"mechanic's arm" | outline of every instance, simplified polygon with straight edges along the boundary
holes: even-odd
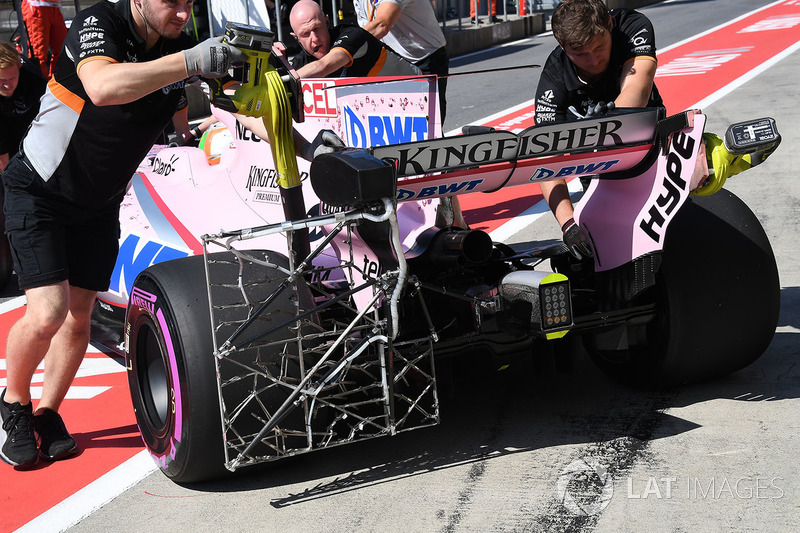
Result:
[[[132,102],[166,86],[195,75],[211,78],[217,78],[225,76],[234,61],[244,61],[247,57],[243,51],[222,42],[222,37],[205,40],[191,48],[150,61],[120,63],[104,56],[96,55],[83,60],[77,66],[77,73],[88,96],[96,106],[119,105]]]
[[[151,61],[138,63],[134,62],[117,63],[102,57],[92,58],[78,65],[78,75],[89,97],[96,106],[119,105],[132,102],[164,87],[188,77],[182,52],[176,53]]]
[[[240,123],[252,133],[264,141],[269,142],[268,134],[262,118],[243,115],[236,113],[235,116],[238,122]],[[296,155],[301,155],[304,146],[310,143],[309,141],[293,127],[292,132],[295,151]]]
[[[402,12],[402,8],[398,5],[389,1],[384,1],[379,4],[375,11],[374,16],[364,27],[364,29],[380,40],[389,32],[396,22]]]
[[[4,171],[6,167],[8,164],[9,158],[9,154],[7,153],[2,153],[4,154],[0,154],[0,172]]]
[[[172,123],[177,137],[181,139],[191,138],[189,123],[188,122],[188,107],[185,107],[177,111],[172,118]]]
[[[573,205],[570,198],[566,182],[565,180],[553,180],[555,181],[541,182],[540,187],[544,198],[554,215],[559,225],[562,226],[573,217],[574,211]]]
[[[657,64],[654,58],[646,57],[642,57],[629,62],[624,65],[620,80],[620,86],[621,90],[619,95],[614,102],[616,107],[629,107],[638,108],[647,106],[652,90]]]
[[[341,68],[352,64],[352,59],[348,53],[342,48],[333,48],[324,56],[303,66],[297,70],[297,74],[301,79],[310,78],[320,78],[325,77]]]

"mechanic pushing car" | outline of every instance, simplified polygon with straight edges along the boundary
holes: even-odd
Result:
[[[654,28],[648,18],[639,12],[628,9],[608,9],[604,0],[563,0],[552,14],[552,31],[559,45],[547,58],[536,92],[536,124],[590,117],[607,112],[615,107],[663,107],[663,101],[654,82],[657,65]],[[561,227],[565,244],[577,258],[593,255],[585,234],[573,219],[573,207],[564,179],[541,183],[542,193]],[[706,133],[704,150],[712,175],[704,175],[693,195],[710,195],[720,190],[727,178],[749,168],[752,163],[749,156],[738,157],[727,150],[721,138],[713,133]]]
[[[226,73],[234,60],[245,58],[243,53],[216,38],[198,44],[182,30],[191,15],[192,0],[105,0],[80,12],[73,20],[61,56],[41,104],[41,110],[24,139],[22,150],[12,159],[4,175],[6,225],[19,282],[27,297],[26,312],[9,331],[7,347],[7,386],[0,396],[2,460],[19,468],[34,466],[39,456],[51,461],[65,458],[77,452],[77,445],[57,412],[83,359],[89,339],[90,316],[96,291],[107,290],[118,248],[119,208],[130,177],[176,111],[185,79],[192,76],[219,77]],[[34,414],[30,386],[35,369],[45,360],[43,393]]]
[[[654,82],[657,65],[655,35],[651,22],[641,13],[627,9],[608,10],[603,0],[563,0],[555,9],[552,16],[552,31],[560,46],[551,52],[544,66],[536,92],[535,117],[537,124],[563,121],[592,115],[596,107],[601,111],[606,103],[612,103],[617,107],[662,107],[663,103]],[[562,229],[564,241],[576,257],[591,256],[592,251],[585,235],[573,219],[573,209],[565,180],[541,183],[542,193]]]

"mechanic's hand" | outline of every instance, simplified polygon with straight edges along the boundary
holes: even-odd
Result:
[[[188,76],[198,75],[208,78],[218,78],[227,74],[234,61],[243,61],[247,59],[247,54],[235,47],[223,42],[223,36],[206,39],[194,47],[183,52]]]
[[[314,140],[304,145],[299,152],[300,156],[309,161],[313,161],[314,158],[323,153],[331,153],[346,148],[345,144],[336,133],[328,129],[322,129],[317,135]]]
[[[562,226],[563,240],[571,254],[579,260],[585,257],[592,257],[593,253],[585,234],[573,219],[572,217]]]
[[[718,135],[711,133],[704,133],[703,137],[710,174],[705,184],[691,193],[700,196],[709,196],[719,191],[723,186],[728,178],[752,167],[752,154],[740,155],[731,154],[725,146],[723,141]]]
[[[582,115],[574,106],[571,106],[567,109],[578,118],[591,118],[606,114],[615,108],[615,104],[613,101],[608,103],[600,102],[595,105],[588,108],[585,114]]]
[[[203,84],[204,92],[211,104],[216,107],[232,113],[238,112],[237,108],[231,97],[223,92],[228,88],[239,83],[228,77],[221,78],[203,79],[204,85]]]

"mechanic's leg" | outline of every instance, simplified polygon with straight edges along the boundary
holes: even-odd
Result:
[[[469,229],[469,226],[463,216],[463,214],[458,197],[456,196],[450,196],[451,200],[453,209],[454,220],[453,225],[456,227],[464,229]]]
[[[25,313],[12,327],[8,335],[6,351],[7,375],[7,383],[5,397],[7,403],[19,402],[25,406],[31,401],[30,388],[32,376],[50,348],[52,340],[63,324],[67,315],[69,296],[68,283],[64,282],[26,290],[27,304]]]
[[[63,48],[63,44],[67,34],[67,30],[63,16],[60,9],[54,7],[51,17],[49,31],[49,46],[51,51],[51,55],[49,71],[51,77],[53,76],[57,61]]]
[[[58,413],[60,405],[65,397],[84,358],[90,338],[90,320],[96,292],[71,286],[69,286],[69,311],[66,318],[61,327],[53,338],[45,358],[45,370],[44,385],[42,397],[37,407],[37,415],[44,407]]]
[[[47,61],[49,46],[49,33],[46,29],[41,10],[38,6],[32,6],[26,1],[21,2],[21,10],[28,34],[30,45],[29,55],[37,59],[43,75],[46,79],[48,75]]]

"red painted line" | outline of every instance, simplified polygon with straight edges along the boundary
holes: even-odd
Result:
[[[41,460],[34,470],[18,471],[0,462],[3,477],[0,486],[0,532],[13,531],[84,487],[102,475],[131,458],[143,449],[128,390],[126,372],[118,372],[96,376],[77,378],[72,386],[82,387],[99,386],[111,388],[90,399],[65,399],[60,411],[69,430],[76,440],[82,452],[76,458],[50,463]],[[5,346],[9,328],[25,312],[23,307],[0,315],[0,345]],[[105,354],[87,354],[87,358],[109,359]],[[0,371],[0,377],[6,378],[4,365]]]
[[[203,249],[202,244],[199,239],[188,230],[185,226],[169,208],[157,192],[150,181],[145,174],[140,172],[139,175],[152,200],[189,249],[191,249],[194,255],[203,255]]]
[[[717,30],[694,39],[685,44],[668,49],[658,55],[658,66],[655,80],[669,113],[676,113],[693,106],[709,95],[718,91],[800,41],[800,0],[786,0],[733,22]]]

